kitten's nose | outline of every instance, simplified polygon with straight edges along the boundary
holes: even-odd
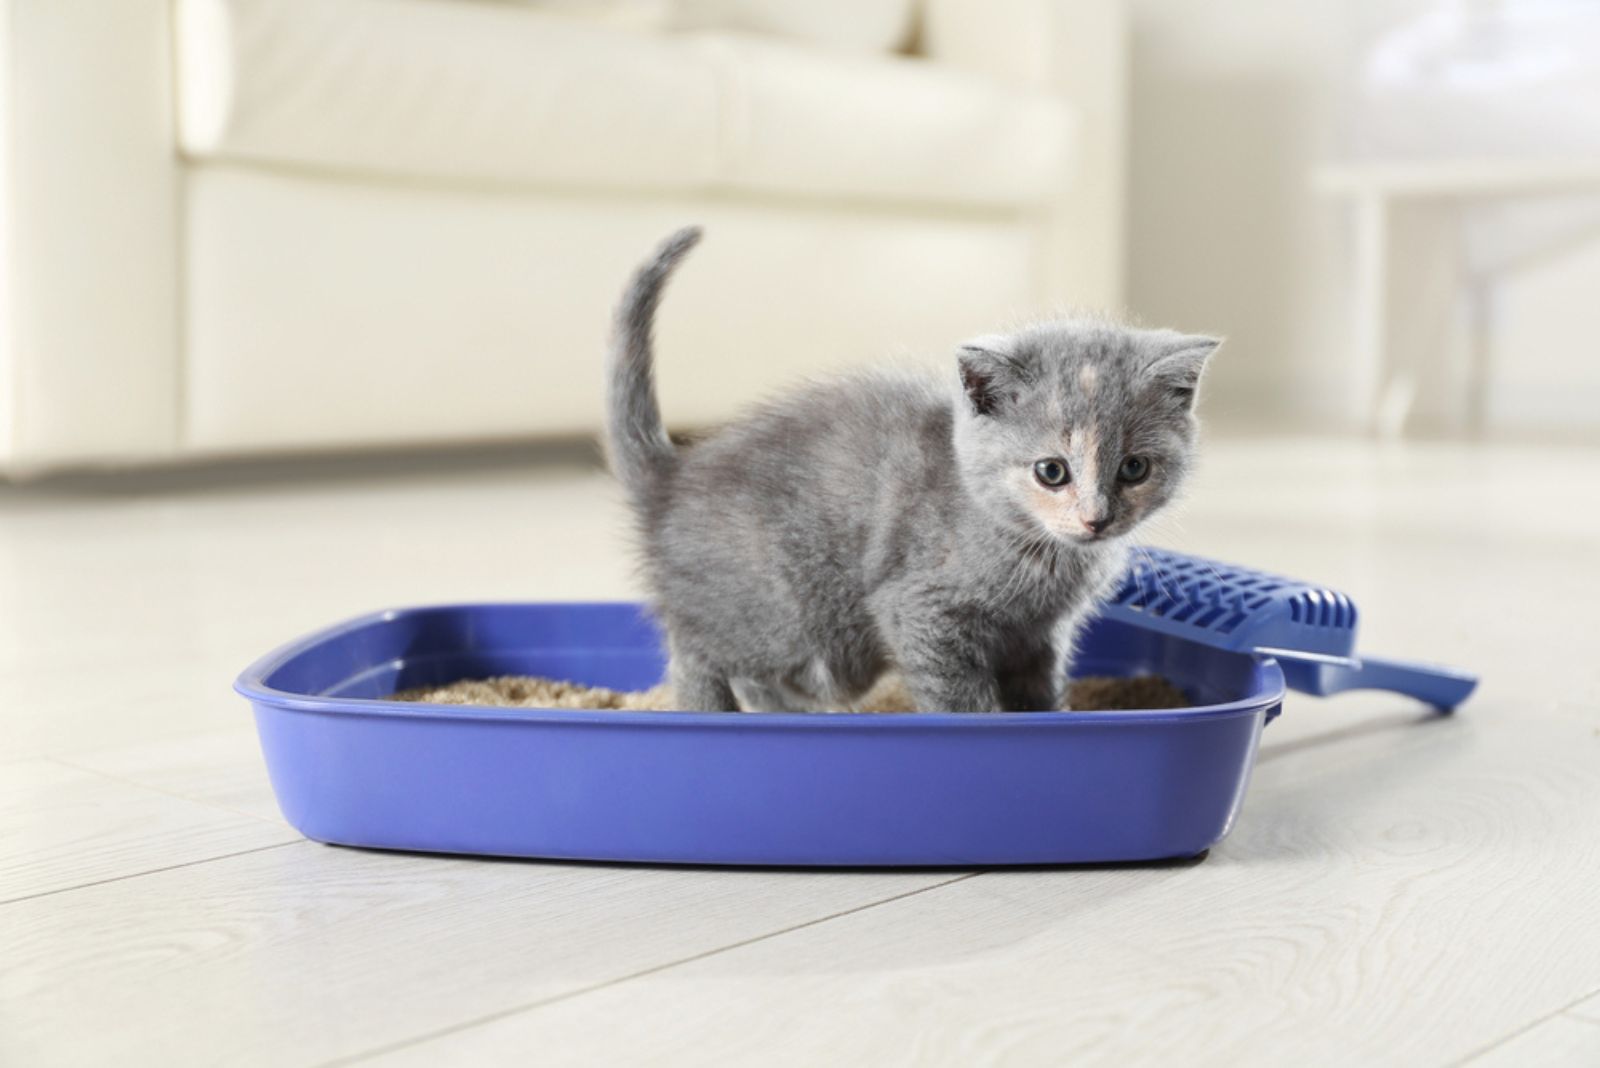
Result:
[[[1108,515],[1096,518],[1083,520],[1084,526],[1092,533],[1097,535],[1102,533],[1110,526],[1112,521]]]

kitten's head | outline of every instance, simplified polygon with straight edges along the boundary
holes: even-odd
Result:
[[[978,338],[962,347],[958,357],[960,387],[955,428],[956,453],[964,484],[981,503],[1006,521],[1065,540],[1086,543],[1124,535],[1174,497],[1190,467],[1197,427],[1193,409],[1201,371],[1220,340],[1163,330],[1143,330],[1090,322],[1062,321],[1036,325],[1011,334]]]

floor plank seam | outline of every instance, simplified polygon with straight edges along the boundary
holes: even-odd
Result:
[[[502,1010],[396,1042],[321,1063],[317,1068],[341,1068],[457,1033],[631,982],[752,945],[947,887],[983,875],[985,871],[973,871],[940,882],[779,929],[566,992]]]
[[[10,905],[83,890],[207,864],[247,855],[301,844],[306,840],[298,837],[290,840],[160,867],[106,878],[0,900],[0,908]]]
[[[1596,986],[1565,1005],[1530,1021],[1503,1036],[1468,1053],[1456,1060],[1447,1063],[1446,1068],[1462,1068],[1530,1032],[1540,1026],[1567,1013],[1590,998],[1600,994],[1600,986]]]
[[[53,755],[44,759],[71,769],[124,785],[229,814],[245,817],[274,826],[292,829],[286,821],[280,818],[268,818],[255,813],[184,794],[76,763],[71,758]]]

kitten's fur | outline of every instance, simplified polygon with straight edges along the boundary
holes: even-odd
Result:
[[[1191,408],[1202,368],[1217,340],[1078,321],[1048,322],[964,345],[948,382],[900,374],[858,374],[792,391],[688,449],[675,449],[663,428],[653,383],[651,329],[663,285],[701,233],[691,227],[672,236],[634,278],[619,310],[609,361],[609,454],[643,531],[645,571],[670,640],[671,678],[679,707],[691,710],[779,711],[846,708],[890,666],[900,670],[920,710],[1030,710],[1058,708],[1066,644],[1076,623],[1125,566],[1121,537],[1172,497],[1189,467],[1196,427]],[[1065,460],[1072,481],[1052,490],[1035,478],[1034,464],[1047,456]],[[1130,454],[1150,458],[1150,474],[1137,486],[1119,483],[1116,473]],[[1110,521],[1097,538],[1084,519]]]

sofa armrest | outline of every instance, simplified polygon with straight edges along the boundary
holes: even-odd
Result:
[[[1079,121],[1075,174],[1050,214],[1051,252],[1046,276],[1047,296],[1080,306],[1115,310],[1121,306],[1124,270],[1128,34],[1125,0],[993,0],[980,4],[964,0],[925,0],[921,52],[932,60],[1015,85],[1058,92],[1071,102]]]
[[[134,460],[171,453],[178,434],[178,168],[172,133],[170,0],[0,0],[0,475],[25,473],[64,463]]]

